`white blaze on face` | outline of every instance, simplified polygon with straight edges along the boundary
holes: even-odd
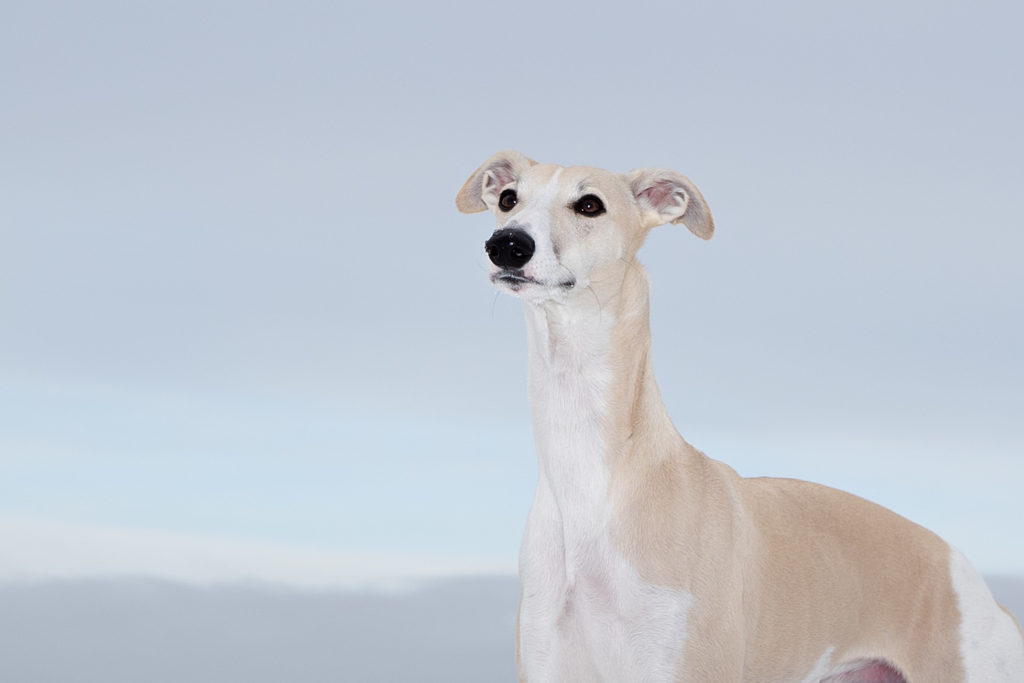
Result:
[[[556,253],[555,244],[553,237],[553,217],[558,208],[557,203],[562,188],[558,182],[564,169],[558,168],[543,186],[535,189],[526,184],[519,191],[520,199],[526,193],[529,198],[528,203],[507,222],[504,227],[518,227],[525,230],[535,241],[535,251],[533,256],[523,269],[524,275],[542,283],[551,285],[568,280],[571,276],[561,264]]]

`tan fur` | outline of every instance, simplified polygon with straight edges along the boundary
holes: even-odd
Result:
[[[689,590],[715,609],[699,611],[686,659],[687,667],[700,674],[679,680],[738,680],[738,671],[759,671],[769,680],[788,680],[809,669],[827,647],[847,642],[834,655],[838,661],[868,658],[886,658],[916,681],[961,681],[956,636],[959,615],[949,582],[947,545],[931,532],[877,505],[827,487],[803,481],[767,478],[743,479],[730,468],[699,453],[677,434],[665,412],[651,372],[644,275],[635,262],[626,278],[621,306],[632,311],[632,324],[617,326],[616,394],[632,407],[609,426],[608,439],[617,445],[612,494],[622,512],[616,538],[650,583]],[[912,642],[894,635],[915,634]],[[745,652],[743,642],[758,646]]]
[[[608,427],[608,438],[617,456],[613,477],[620,514],[618,541],[646,579],[657,584],[687,589],[716,609],[701,612],[685,659],[689,668],[700,673],[680,680],[737,680],[743,670],[763,672],[764,680],[791,680],[798,672],[808,670],[828,647],[846,642],[833,653],[837,662],[876,658],[890,661],[915,681],[961,681],[957,636],[959,615],[948,575],[948,546],[934,534],[879,506],[849,494],[808,482],[767,478],[743,479],[727,466],[706,457],[679,437],[665,412],[651,367],[646,285],[643,269],[634,260],[626,270],[616,312],[624,322],[617,327],[615,395],[631,408]],[[746,652],[743,643],[757,643],[757,648]]]
[[[646,582],[691,592],[695,602],[678,681],[799,681],[831,647],[832,664],[875,659],[890,662],[911,681],[934,683],[963,681],[958,630],[961,619],[950,575],[950,547],[934,534],[888,510],[847,493],[803,481],[766,478],[745,479],[693,448],[679,435],[668,416],[655,380],[650,354],[649,298],[646,274],[634,256],[650,228],[666,220],[681,221],[701,237],[709,238],[715,226],[702,196],[685,177],[668,171],[643,169],[622,176],[597,169],[574,167],[565,169],[558,182],[599,184],[609,207],[608,221],[621,231],[618,256],[595,264],[587,290],[573,293],[567,303],[614,320],[608,365],[611,371],[608,415],[603,428],[611,480],[608,495],[614,510],[611,534],[619,549]],[[521,154],[505,152],[491,158],[472,175],[457,197],[458,208],[469,213],[490,206],[500,187],[481,200],[496,158],[500,167],[528,174],[524,189],[547,182],[558,167],[538,166]],[[644,189],[671,176],[686,197],[654,208],[645,202]]]

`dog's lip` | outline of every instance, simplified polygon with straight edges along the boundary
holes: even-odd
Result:
[[[511,271],[501,271],[492,276],[492,281],[499,282],[519,287],[528,284],[534,284],[541,285],[541,282],[533,278],[525,276],[521,272]]]
[[[552,285],[527,276],[520,270],[501,270],[491,275],[491,281],[495,283],[499,281],[507,285],[515,291],[528,284],[538,285],[544,287],[550,286],[562,289],[570,289],[574,287],[576,283],[574,278],[566,281],[555,283]]]

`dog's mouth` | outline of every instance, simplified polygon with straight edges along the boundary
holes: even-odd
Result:
[[[560,282],[554,283],[546,283],[531,277],[525,275],[522,270],[516,270],[504,269],[492,274],[490,278],[492,283],[499,284],[499,283],[514,292],[518,292],[528,285],[536,285],[541,287],[558,289],[565,291],[573,289],[577,283],[574,278]]]
[[[515,292],[519,291],[528,284],[533,284],[540,285],[541,283],[536,279],[525,276],[522,271],[502,270],[492,275],[491,278],[492,283],[503,285]]]

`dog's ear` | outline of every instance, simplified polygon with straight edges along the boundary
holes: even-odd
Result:
[[[707,203],[698,189],[686,176],[674,171],[656,168],[642,168],[630,171],[627,176],[633,195],[637,200],[643,213],[644,227],[648,229],[666,223],[683,223],[689,230],[702,239],[710,239],[714,231],[714,222]]]
[[[458,210],[464,213],[473,213],[483,211],[496,205],[501,188],[517,180],[526,170],[537,163],[514,150],[507,150],[495,154],[481,165],[468,179],[457,194],[456,203]]]

